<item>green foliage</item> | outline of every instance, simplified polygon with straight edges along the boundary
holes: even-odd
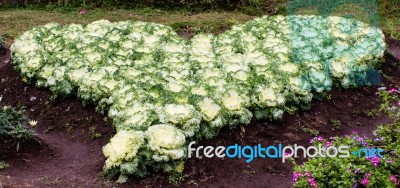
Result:
[[[365,114],[369,117],[373,119],[374,119],[380,116],[381,114],[380,110],[378,109],[372,109],[368,110],[365,110],[363,111],[364,113]]]
[[[16,141],[16,145],[17,151],[19,150],[21,142],[22,143],[34,137],[34,131],[28,128],[26,124],[27,123],[27,119],[25,116],[25,112],[24,108],[18,109],[13,108],[9,106],[5,106],[1,108],[0,109],[0,136],[1,136],[14,139]]]
[[[303,132],[308,133],[313,136],[317,136],[319,133],[319,131],[315,129],[307,127],[303,127],[301,128]]]
[[[380,106],[379,111],[386,113],[389,117],[396,120],[396,121],[400,121],[400,105],[399,88],[393,88],[388,91],[386,90],[381,90],[379,91],[379,95],[381,99],[381,103],[382,102]]]
[[[97,139],[101,137],[101,133],[97,131],[95,127],[90,127],[90,135],[92,139]]]
[[[7,162],[1,161],[0,162],[0,170],[4,169],[5,168],[9,167],[9,164],[5,163]]]
[[[0,54],[4,51],[5,51],[6,48],[5,43],[0,35]]]
[[[330,121],[330,125],[335,129],[339,129],[341,126],[341,121],[339,120],[331,119]]]
[[[356,156],[351,154],[346,158],[332,157],[334,158],[322,157],[312,158],[300,165],[295,164],[293,177],[294,187],[357,187],[387,187],[394,188],[399,186],[400,170],[400,100],[398,88],[394,88],[389,91],[383,90],[378,91],[382,100],[381,111],[387,113],[389,117],[393,118],[394,122],[386,125],[379,126],[373,133],[374,137],[370,138],[360,135],[356,131],[349,135],[327,139],[318,138],[318,141],[313,140],[313,145],[317,147],[321,144],[327,147],[331,145],[338,147],[341,146],[350,146],[350,152],[357,151],[361,148],[378,147],[383,149],[383,158],[378,156],[369,158]]]
[[[314,146],[318,147],[318,144],[325,144],[328,142],[337,147],[341,145],[346,145],[351,146],[351,151],[370,146],[373,147],[382,147],[386,151],[383,158],[377,157],[376,161],[362,157],[360,158],[351,154],[348,158],[342,158],[336,157],[330,158],[324,157],[326,158],[319,157],[310,159],[302,165],[294,165],[294,175],[293,179],[294,183],[294,187],[315,187],[312,182],[316,183],[319,187],[351,187],[355,186],[368,185],[367,187],[396,187],[395,182],[391,181],[391,178],[396,177],[398,178],[400,174],[399,168],[400,168],[399,152],[398,145],[399,132],[394,130],[400,130],[400,124],[398,123],[395,125],[387,125],[379,127],[376,132],[376,136],[375,141],[355,133],[344,137],[336,137],[330,141],[326,140],[319,142],[315,142]],[[396,140],[395,143],[391,136],[395,136]]]
[[[379,10],[381,21],[381,23],[382,27],[386,34],[388,34],[390,37],[395,39],[400,40],[400,1],[396,0],[379,0]]]
[[[386,33],[388,33],[391,38],[398,40],[400,40],[400,27],[398,23],[395,23],[395,20],[386,20],[386,25],[385,25],[386,27],[384,28]]]
[[[178,185],[182,182],[185,181],[185,180],[187,177],[188,176],[180,172],[174,172],[172,173],[168,176],[168,182],[173,185]]]

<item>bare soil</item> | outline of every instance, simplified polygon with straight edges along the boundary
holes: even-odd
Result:
[[[125,185],[117,184],[101,175],[102,167],[105,159],[101,150],[115,132],[110,121],[100,114],[96,113],[93,106],[83,106],[75,97],[50,100],[51,92],[22,82],[21,78],[10,62],[10,53],[8,49],[0,58],[0,93],[3,97],[2,105],[27,106],[27,114],[30,118],[39,122],[34,128],[38,137],[33,141],[23,143],[20,151],[16,152],[12,142],[0,137],[0,161],[6,162],[11,166],[0,171],[0,187],[175,187],[168,183],[168,175],[158,172],[151,172],[146,178],[140,179],[131,178]],[[345,135],[354,130],[369,135],[376,126],[390,121],[386,116],[367,113],[379,106],[378,96],[375,94],[379,86],[372,86],[345,90],[333,89],[330,100],[314,101],[311,109],[306,111],[299,111],[291,115],[286,115],[281,122],[256,121],[246,126],[232,130],[226,129],[221,130],[218,138],[200,142],[198,145],[227,146],[235,144],[246,145],[255,145],[259,143],[263,145],[294,144],[308,145],[310,140],[313,136],[306,128],[319,131],[319,135],[326,137]],[[282,188],[291,186],[291,167],[288,163],[283,164],[280,159],[256,159],[250,163],[246,163],[244,159],[189,159],[186,164],[184,173],[188,178],[177,187],[261,187]],[[399,62],[400,56],[400,42],[388,39],[388,43],[393,55],[387,54],[380,70],[383,72],[382,80],[385,85],[400,86]],[[94,138],[94,133],[100,133],[102,137]],[[333,122],[340,122],[340,127]],[[297,162],[305,161],[301,159]]]

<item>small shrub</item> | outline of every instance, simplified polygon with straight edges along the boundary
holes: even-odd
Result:
[[[6,48],[4,41],[3,40],[1,36],[0,39],[0,53],[4,52]]]
[[[303,132],[307,133],[313,136],[317,136],[319,133],[319,131],[315,129],[307,127],[303,127],[301,128]]]
[[[13,108],[9,106],[5,106],[1,108],[0,109],[0,136],[13,139],[16,143],[16,147],[17,151],[18,151],[22,142],[32,139],[34,135],[34,131],[28,128],[26,124],[27,124],[27,119],[25,115],[25,110],[24,108],[18,109]]]
[[[185,174],[178,172],[174,172],[170,174],[168,178],[168,182],[173,185],[178,185],[186,179],[187,175],[183,175]]]
[[[331,127],[335,129],[340,129],[341,125],[341,121],[339,120],[331,119],[330,122]]]
[[[90,135],[92,139],[97,139],[101,137],[101,133],[97,131],[95,127],[91,127],[90,130]]]
[[[8,167],[10,166],[5,162],[3,161],[0,161],[0,170],[1,170]]]

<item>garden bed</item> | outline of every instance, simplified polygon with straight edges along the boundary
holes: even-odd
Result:
[[[114,133],[111,122],[95,111],[93,106],[83,107],[78,99],[70,98],[51,100],[51,92],[46,89],[40,89],[22,82],[18,72],[14,70],[12,64],[8,62],[10,58],[9,49],[2,56],[0,64],[0,90],[3,97],[1,104],[16,106],[27,106],[28,117],[39,122],[34,128],[37,134],[36,141],[23,143],[19,152],[15,152],[11,146],[5,147],[10,149],[0,151],[0,160],[8,163],[11,167],[0,171],[0,186],[11,187],[18,185],[22,186],[47,187],[95,187],[114,186],[121,187],[144,186],[170,186],[168,176],[162,173],[153,173],[142,179],[131,179],[127,184],[119,185],[102,177],[101,173],[105,158],[100,150]],[[390,120],[386,117],[374,114],[371,110],[379,106],[378,96],[375,94],[379,86],[343,90],[335,89],[331,92],[331,98],[313,102],[310,110],[297,112],[293,115],[286,115],[281,122],[257,121],[243,127],[232,130],[225,128],[219,133],[219,137],[199,143],[199,145],[226,146],[238,143],[242,145],[254,145],[259,143],[264,145],[289,144],[295,144],[309,145],[309,140],[317,134],[326,137],[348,134],[353,130],[370,135],[372,131],[378,124],[388,123]],[[291,166],[276,159],[256,159],[249,164],[245,163],[245,159],[190,159],[185,166],[184,174],[188,177],[179,185],[183,187],[193,185],[215,187],[289,187],[291,183]],[[380,69],[383,73],[382,80],[386,86],[400,84],[399,64],[395,57],[386,54],[385,61]],[[399,42],[392,40],[387,40],[390,49],[393,49],[394,55],[398,57]]]

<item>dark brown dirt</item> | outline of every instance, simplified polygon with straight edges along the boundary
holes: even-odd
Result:
[[[389,51],[394,58],[398,61],[400,61],[400,41],[397,41],[393,39],[388,39],[387,42]]]
[[[0,64],[0,93],[3,97],[2,104],[14,106],[26,106],[29,118],[39,122],[34,129],[37,134],[37,141],[22,144],[21,151],[15,152],[15,147],[7,147],[7,150],[1,149],[0,154],[0,160],[6,161],[11,167],[0,172],[0,175],[7,176],[19,184],[28,186],[39,187],[45,187],[49,186],[60,187],[68,186],[89,187],[93,185],[100,186],[99,182],[106,183],[99,174],[102,170],[102,164],[105,159],[101,152],[101,147],[106,144],[108,140],[114,133],[112,125],[109,121],[105,121],[103,116],[95,112],[94,107],[90,106],[84,108],[78,100],[71,98],[60,99],[54,101],[50,100],[51,92],[45,89],[39,89],[32,85],[22,83],[17,72],[13,70],[12,64],[8,63],[4,64],[4,59],[10,59],[9,50]],[[98,139],[91,139],[93,129],[97,133],[101,133],[102,136]],[[30,100],[33,96],[37,100]]]
[[[4,62],[10,58],[9,51],[2,56],[0,63],[0,93],[3,97],[2,105],[27,106],[29,118],[40,121],[34,128],[37,134],[37,139],[23,144],[21,150],[16,152],[7,140],[0,140],[0,160],[8,162],[10,167],[0,171],[0,187],[158,187],[173,186],[168,183],[168,175],[161,173],[150,173],[146,178],[140,179],[131,178],[126,184],[119,185],[100,176],[104,159],[101,151],[102,147],[114,133],[113,127],[109,121],[105,121],[104,116],[96,113],[93,106],[83,107],[79,101],[73,98],[50,100],[51,92],[46,89],[39,89],[32,85],[22,83],[18,73],[14,71],[11,64]],[[295,144],[308,145],[309,141],[313,136],[303,128],[319,131],[319,135],[326,137],[348,134],[353,130],[370,135],[375,126],[391,121],[382,115],[371,116],[367,113],[379,106],[378,98],[375,94],[379,86],[371,86],[345,90],[333,89],[331,99],[326,99],[322,101],[314,101],[311,109],[307,111],[299,111],[292,115],[287,115],[281,122],[259,121],[244,127],[232,130],[226,129],[221,130],[218,138],[200,142],[198,145],[227,146],[235,144],[246,145],[276,145],[280,143],[284,145]],[[271,187],[275,188],[291,186],[291,167],[288,163],[283,164],[279,159],[256,159],[251,163],[247,164],[244,159],[189,159],[185,167],[186,180],[179,187]],[[400,65],[394,56],[387,55],[381,69],[384,74],[382,78],[385,85],[399,86],[400,82],[399,69]],[[101,134],[100,138],[96,139],[92,138],[92,129]],[[388,40],[389,46],[400,47],[396,41]],[[333,126],[332,121],[340,122],[340,126]],[[31,97],[36,97],[36,101],[31,101]]]

